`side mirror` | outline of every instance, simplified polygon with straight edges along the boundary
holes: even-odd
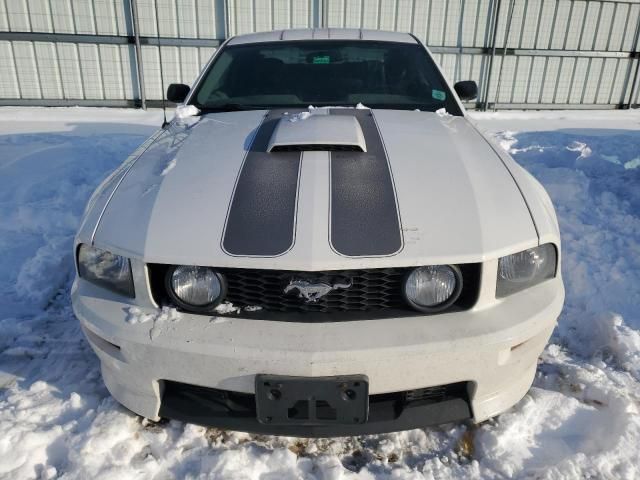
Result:
[[[477,97],[478,89],[476,82],[471,80],[466,81],[462,81],[458,82],[454,85],[454,89],[458,95],[461,100],[472,100]]]
[[[167,90],[167,100],[174,103],[183,103],[187,96],[190,90],[190,87],[184,84],[180,84],[174,83],[175,84],[170,84]]]

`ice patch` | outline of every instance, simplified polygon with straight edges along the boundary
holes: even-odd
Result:
[[[146,311],[138,307],[133,306],[126,308],[126,316],[125,320],[128,324],[133,325],[143,324],[153,322],[149,331],[149,335],[152,341],[160,335],[164,333],[171,325],[181,319],[181,314],[175,309],[164,305],[159,311]]]
[[[252,306],[240,307],[236,306],[232,303],[225,301],[219,305],[215,308],[215,312],[219,314],[239,314],[244,311],[247,312],[254,312],[259,311],[263,308],[259,306]]]
[[[635,169],[639,167],[640,167],[640,157],[638,157],[634,159],[624,163],[624,168],[628,170]]]
[[[350,108],[360,110],[370,110],[370,108],[366,106],[361,103],[357,103],[354,107],[344,106],[328,106],[316,107],[312,105],[308,105],[307,111],[303,111],[289,116],[288,119],[289,122],[295,122],[302,121],[307,119],[311,116],[315,114],[325,114],[330,109],[348,109]]]
[[[294,123],[300,121],[306,120],[308,118],[312,115],[312,111],[305,111],[292,115],[289,116],[288,121]]]
[[[177,158],[172,158],[174,159],[170,160],[162,171],[160,176],[166,176],[177,164]]]
[[[126,322],[132,325],[140,324],[149,322],[154,320],[156,313],[145,313],[141,308],[133,306],[135,307],[128,307],[126,310],[127,315],[125,319]]]
[[[200,116],[201,112],[198,108],[193,105],[178,105],[175,110],[175,114],[176,118],[180,120],[192,117]]]
[[[239,313],[243,310],[241,309],[243,308],[234,306],[232,303],[228,302],[224,302],[219,305],[215,307],[215,312],[221,314]]]
[[[587,144],[577,141],[575,141],[565,148],[569,151],[576,152],[580,152],[578,159],[590,157],[592,153],[592,151]]]
[[[605,160],[617,165],[621,165],[621,163],[617,155],[610,155],[602,154],[599,156]]]
[[[500,146],[504,150],[510,153],[512,148],[518,141],[516,137],[516,132],[512,131],[501,131],[496,133],[494,139]]]
[[[30,357],[45,356],[48,352],[48,350],[44,348],[38,348],[19,346],[6,348],[2,353],[4,355],[17,357],[22,356]]]
[[[164,334],[171,330],[171,325],[181,319],[181,314],[174,308],[163,306],[160,312],[153,317],[153,326],[149,332],[150,339],[153,340],[162,334]]]

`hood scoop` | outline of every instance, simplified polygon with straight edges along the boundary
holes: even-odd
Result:
[[[362,130],[356,117],[347,115],[309,114],[305,116],[298,115],[290,117],[286,116],[280,119],[269,141],[267,149],[268,152],[314,151],[345,151],[366,152],[366,144]]]

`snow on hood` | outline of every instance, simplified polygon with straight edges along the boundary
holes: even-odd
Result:
[[[244,111],[203,115],[195,124],[172,124],[137,161],[120,184],[107,207],[96,232],[95,244],[155,262],[262,268],[317,270],[353,267],[363,259],[348,258],[335,252],[327,240],[329,229],[329,154],[325,152],[304,152],[301,163],[297,203],[294,247],[278,258],[231,257],[221,247],[229,206],[246,153],[267,111]],[[395,188],[403,247],[393,255],[367,259],[367,266],[403,266],[423,264],[474,262],[537,245],[537,235],[528,209],[514,180],[490,146],[464,118],[417,111],[372,110],[384,145]]]

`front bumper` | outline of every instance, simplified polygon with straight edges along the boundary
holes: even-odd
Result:
[[[470,417],[479,422],[506,410],[522,398],[531,385],[539,356],[550,336],[562,307],[564,296],[562,280],[558,277],[490,305],[461,312],[390,319],[312,324],[181,314],[176,318],[170,315],[158,315],[158,309],[136,307],[144,313],[156,314],[144,323],[131,323],[133,307],[112,294],[81,280],[76,280],[72,293],[74,311],[101,363],[104,381],[114,397],[127,408],[155,421],[168,411],[173,418],[238,430],[302,436],[348,435],[410,429]],[[258,423],[251,415],[239,422],[224,416],[195,412],[185,404],[183,412],[163,406],[165,383],[173,382],[223,391],[253,395],[256,374],[310,377],[362,374],[368,376],[370,396],[463,382],[468,385],[467,410],[458,402],[439,402],[400,412],[394,417],[343,428],[279,428]]]

